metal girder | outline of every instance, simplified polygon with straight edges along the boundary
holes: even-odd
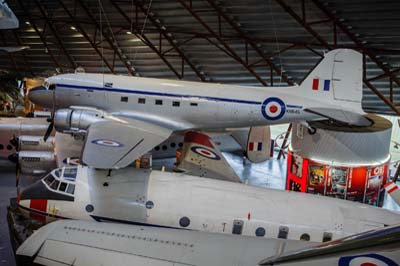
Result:
[[[103,36],[113,50],[115,54],[119,57],[120,61],[124,64],[127,69],[129,74],[133,76],[137,74],[130,62],[126,61],[127,57],[123,55],[121,50],[117,46],[116,41],[113,37],[113,41],[104,30],[104,29],[101,24],[100,26],[99,24],[94,16],[87,6],[81,1],[83,0],[76,0],[76,1],[85,11],[87,15],[95,26],[97,28],[95,29],[100,29]]]
[[[140,35],[134,32],[132,32],[136,37],[142,40],[142,42],[146,44],[151,50],[157,54],[160,58],[170,69],[179,79],[183,78],[172,65],[165,57],[161,52],[161,45],[160,47],[160,51],[158,50],[146,36],[144,33],[140,34]],[[117,10],[125,19],[129,24],[133,23],[129,17],[126,14],[114,0],[109,0],[112,4]],[[137,25],[135,23],[135,29]]]
[[[114,69],[108,61],[103,55],[103,54],[94,42],[85,31],[78,22],[74,22],[73,24],[77,29],[89,43],[96,52],[100,57],[111,72],[111,73],[116,74],[115,70]],[[62,1],[63,0],[58,0],[58,1],[63,8],[67,15],[74,21],[74,17],[72,13],[70,12]],[[18,0],[20,1],[22,0]]]
[[[232,58],[236,60],[239,63],[253,76],[264,86],[268,86],[268,83],[262,79],[260,75],[257,73],[239,56],[237,54],[215,31],[203,20],[202,20],[196,12],[184,1],[186,0],[177,0],[201,25],[211,34],[213,38],[214,38],[219,41],[218,42],[222,44],[226,50],[230,53]]]
[[[359,40],[357,36],[348,29],[330,10],[318,0],[312,0],[313,3],[338,27],[339,27],[341,31],[347,35],[357,46],[365,52],[372,61],[376,63],[376,65],[382,69],[387,75],[391,77],[394,82],[399,86],[400,86],[400,80],[398,80],[396,76],[391,73],[390,74],[390,69],[386,66],[377,58],[375,53],[374,53],[363,44],[361,40]]]
[[[301,18],[291,7],[286,4],[284,0],[275,0],[278,4],[302,26],[308,32],[315,38],[326,48],[330,50],[334,48],[336,48],[331,45],[310,26],[306,23],[306,21]],[[363,83],[369,88],[383,101],[398,115],[400,115],[400,110],[388,99],[370,82],[365,79],[365,73]],[[363,46],[358,47],[363,50],[364,54],[368,53],[368,49]],[[316,0],[312,0],[314,3],[318,1]],[[338,23],[336,25],[339,27]],[[370,57],[373,61],[374,59]],[[333,20],[335,22],[336,20],[337,19]],[[364,69],[365,71],[365,67],[364,65]]]
[[[164,37],[168,42],[185,62],[188,64],[195,73],[200,80],[204,82],[207,81],[205,76],[203,72],[199,70],[189,58],[177,44],[176,44],[174,39],[168,34],[167,29],[164,25],[161,25],[161,20],[156,18],[155,15],[147,14],[147,10],[140,1],[134,0],[135,5],[140,9],[143,14],[148,15],[148,18],[157,29]]]
[[[264,53],[257,45],[256,43],[249,38],[235,22],[221,9],[221,6],[216,4],[214,0],[206,0],[209,4],[213,8],[217,11],[218,15],[224,18],[224,19],[238,34],[243,40],[251,46],[253,50],[257,52],[257,53],[262,59],[268,65],[272,68],[277,75],[282,77],[282,79],[290,85],[294,85],[293,81],[289,80],[288,76],[286,74],[282,73],[281,69],[274,64]],[[292,45],[289,49],[293,48],[293,46]]]
[[[277,158],[279,160],[283,155],[284,157],[284,149],[286,145],[290,134],[292,129],[293,125],[294,124],[290,123],[287,130],[285,135],[284,140],[281,147],[280,148]]]
[[[68,52],[65,47],[63,43],[63,42],[58,34],[57,30],[54,27],[54,25],[50,20],[47,14],[47,11],[46,11],[38,0],[34,0],[35,3],[39,10],[41,14],[43,19],[44,19],[51,31],[53,35],[56,39],[59,44],[59,47],[61,47],[61,49],[66,56],[73,69],[75,70],[77,66],[74,60]]]
[[[58,68],[60,72],[63,72],[63,69],[53,54],[47,43],[46,39],[44,37],[38,29],[35,23],[30,14],[26,9],[26,8],[23,3],[23,0],[18,0],[18,2],[23,11],[25,17],[27,17],[32,26],[35,31],[35,32],[39,37],[41,41],[45,47],[47,52],[51,58],[56,67],[57,68]]]

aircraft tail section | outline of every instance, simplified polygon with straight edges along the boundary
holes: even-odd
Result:
[[[400,192],[399,188],[397,184],[391,181],[387,183],[386,183],[384,187],[387,192],[398,205],[400,206]]]
[[[317,106],[307,108],[306,111],[348,124],[366,126],[371,123],[361,116],[365,114],[361,106],[363,85],[362,80],[362,56],[359,52],[349,49],[337,49],[326,53],[324,57],[309,74],[300,85],[301,95],[309,98],[315,100]]]

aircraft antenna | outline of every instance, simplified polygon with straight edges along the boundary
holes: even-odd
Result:
[[[272,0],[269,0],[269,9],[272,22],[274,34],[275,39],[276,43],[277,51],[279,52],[278,54],[279,58],[280,70],[281,74],[280,75],[279,86],[281,86],[282,80],[283,70],[283,66],[281,57],[281,53],[278,51],[281,51],[280,48],[277,32],[277,29],[275,21],[272,10]]]

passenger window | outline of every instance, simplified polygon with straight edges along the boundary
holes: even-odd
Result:
[[[191,101],[190,106],[198,106],[198,103],[194,103],[192,102]]]
[[[50,173],[44,180],[47,185],[48,185],[49,187],[54,180],[54,178]]]
[[[139,104],[145,104],[146,103],[146,99],[144,98],[139,98],[138,101]]]
[[[58,190],[62,192],[65,192],[67,187],[67,183],[61,182],[60,186]]]
[[[73,184],[68,184],[68,187],[66,192],[73,195],[74,193],[75,185]]]
[[[177,107],[181,106],[180,105],[180,102],[178,101],[173,101],[172,106]]]
[[[242,235],[240,234],[242,234],[243,224],[244,224],[242,220],[234,220],[233,223],[232,234]]]
[[[156,105],[162,105],[163,103],[163,101],[159,99],[156,99],[155,102]]]
[[[165,145],[163,145],[162,148],[162,150],[165,150],[163,151],[167,150],[168,147]]]
[[[310,241],[310,235],[306,233],[304,233],[300,236],[300,240],[305,241]]]
[[[128,97],[124,96],[121,97],[121,102],[128,102]]]
[[[175,148],[176,147],[176,143],[173,142],[170,144],[171,148]]]
[[[10,145],[7,145],[7,150],[12,150],[14,148]]]
[[[255,234],[257,237],[261,237],[265,236],[265,229],[262,227],[258,227],[255,232]]]
[[[159,151],[160,150],[160,146],[156,146],[154,149],[156,150],[154,151]]]
[[[51,188],[55,190],[57,190],[58,186],[60,182],[57,180],[55,180],[51,183],[50,188]]]
[[[323,235],[323,240],[321,241],[326,242],[333,240],[332,239],[332,233],[326,232],[324,232]]]
[[[285,239],[287,239],[288,235],[289,228],[286,226],[280,226],[279,229],[278,238]]]

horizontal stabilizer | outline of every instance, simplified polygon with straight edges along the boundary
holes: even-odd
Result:
[[[303,111],[305,111],[311,113],[316,114],[321,116],[347,125],[362,126],[369,126],[373,123],[371,121],[367,119],[364,115],[349,111],[330,108],[308,108]]]
[[[209,136],[202,133],[192,131],[185,134],[182,156],[178,164],[177,168],[183,170],[188,174],[197,176],[237,182],[241,182],[240,179],[233,170],[219,150],[215,148],[215,145]]]

